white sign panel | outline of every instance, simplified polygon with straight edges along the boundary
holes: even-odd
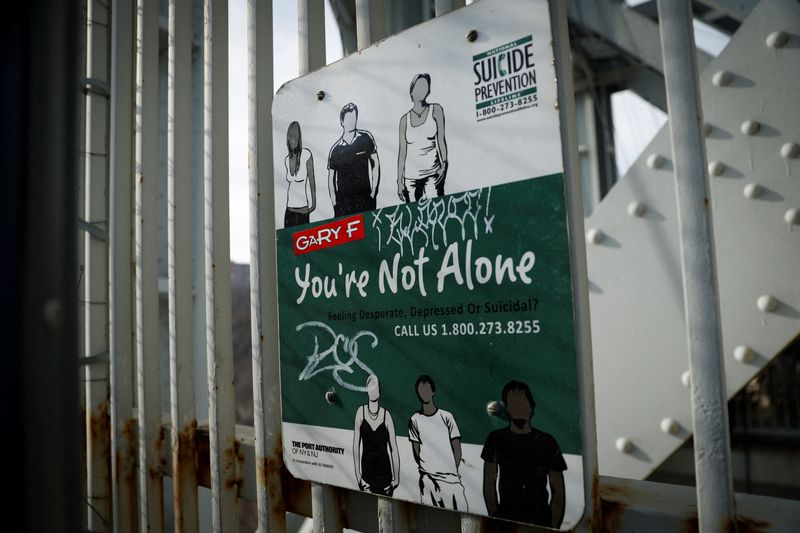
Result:
[[[273,119],[284,459],[290,472],[297,477],[453,510],[564,529],[572,529],[584,513],[583,441],[561,141],[548,3],[540,0],[484,0],[386,39],[319,71],[285,84],[274,98]],[[486,413],[490,402],[504,406],[494,417]]]

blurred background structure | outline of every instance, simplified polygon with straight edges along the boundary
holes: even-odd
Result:
[[[362,493],[319,487],[292,478],[281,465],[274,303],[274,264],[270,265],[271,147],[269,117],[272,93],[281,83],[357,51],[358,34],[371,43],[469,3],[457,0],[161,0],[48,1],[13,6],[2,22],[3,153],[8,187],[3,199],[6,299],[1,322],[9,356],[1,392],[11,418],[6,439],[18,490],[10,502],[20,531],[219,531],[355,529],[361,531],[490,531],[494,524],[408,504],[386,504]],[[679,229],[657,1],[570,0],[567,7],[585,220],[593,345],[600,505],[593,528],[610,531],[673,531],[696,527],[695,467],[707,458],[695,457]],[[800,183],[800,4],[793,0],[691,0],[696,51],[713,228],[728,425],[732,474],[740,531],[800,531]],[[363,35],[363,17],[370,19],[371,34]]]

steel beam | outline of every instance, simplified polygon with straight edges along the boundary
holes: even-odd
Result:
[[[623,2],[617,2],[610,0],[573,0],[568,3],[568,15],[571,22],[597,35],[629,55],[638,59],[648,67],[658,72],[663,72],[661,50],[658,38],[658,23],[631,9]],[[697,60],[701,71],[712,57],[697,49]]]

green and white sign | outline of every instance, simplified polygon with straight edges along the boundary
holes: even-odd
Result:
[[[582,432],[566,202],[548,3],[534,0],[486,0],[411,29],[315,73],[285,84],[276,96],[273,111],[284,462],[296,477],[454,510],[567,529],[578,522],[584,509]],[[464,38],[473,29],[479,33],[473,42]]]

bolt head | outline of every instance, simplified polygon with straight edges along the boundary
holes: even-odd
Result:
[[[718,87],[722,87],[726,86],[730,84],[732,80],[732,75],[730,72],[723,70],[717,72],[713,75],[712,80],[713,85]]]
[[[336,392],[335,389],[331,388],[325,394],[325,398],[326,402],[330,404],[334,404],[337,401],[338,397]]]
[[[677,433],[680,430],[680,426],[677,421],[670,417],[666,417],[661,420],[660,425],[662,432],[673,435]]]
[[[718,161],[711,161],[708,166],[708,171],[710,175],[714,176],[718,176],[723,173],[725,169],[725,165]]]
[[[604,240],[605,236],[601,229],[592,228],[587,231],[586,236],[587,242],[594,244],[598,244]]]
[[[752,362],[755,357],[755,353],[749,346],[743,345],[739,345],[734,350],[734,358],[738,361],[742,363],[748,363]]]
[[[787,224],[794,225],[800,225],[800,211],[796,208],[789,208],[785,213],[784,218]]]
[[[649,155],[646,162],[648,167],[652,169],[657,169],[662,167],[665,162],[665,158],[659,154],[653,154]]]
[[[777,299],[770,295],[761,295],[757,300],[757,306],[759,310],[766,313],[774,311],[778,307],[778,303]]]
[[[322,101],[325,97],[325,92],[321,90],[317,92],[316,96],[319,101]]]
[[[744,187],[743,192],[744,196],[749,199],[754,199],[759,197],[763,192],[763,188],[761,185],[754,183],[749,183]]]
[[[505,410],[501,401],[494,400],[487,403],[486,410],[488,415],[497,417],[502,415]]]
[[[746,120],[741,124],[740,129],[741,133],[748,136],[756,134],[760,128],[760,124],[758,121],[750,120]]]
[[[646,206],[642,203],[638,201],[632,201],[628,206],[627,210],[629,215],[633,217],[640,217],[644,215],[646,211]]]
[[[477,30],[471,29],[466,35],[466,40],[469,42],[474,42],[477,40],[478,34]]]
[[[689,370],[686,370],[681,376],[681,382],[683,386],[687,388],[691,386],[691,374]]]
[[[704,122],[702,126],[702,131],[704,136],[708,136],[712,130],[712,128],[711,124]]]
[[[626,437],[618,437],[615,442],[615,448],[621,453],[627,454],[633,451],[634,444]]]
[[[785,32],[781,31],[774,31],[768,35],[765,41],[767,46],[771,48],[779,48],[785,45],[788,41],[788,36]]]
[[[800,155],[800,145],[794,142],[788,142],[783,144],[780,151],[781,156],[786,159],[799,157],[797,156]]]

